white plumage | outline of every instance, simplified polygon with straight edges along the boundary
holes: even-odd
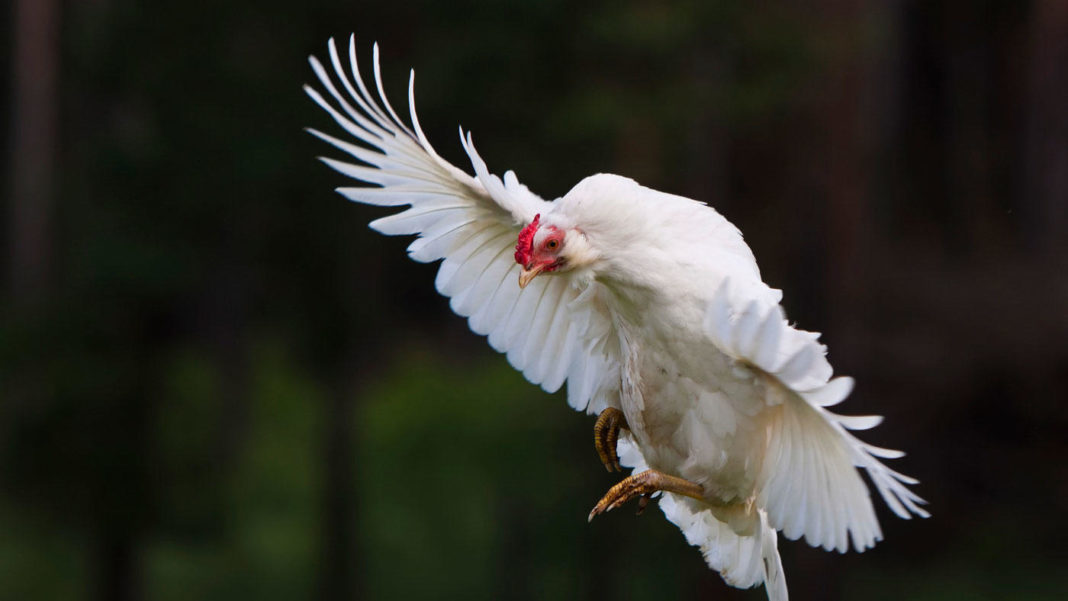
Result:
[[[532,382],[552,393],[566,382],[570,406],[596,415],[608,407],[622,410],[628,426],[619,439],[620,462],[638,472],[651,468],[701,485],[701,500],[667,492],[660,496],[660,508],[731,586],[748,587],[765,583],[770,599],[787,599],[775,532],[830,550],[867,549],[882,537],[868,490],[856,468],[864,468],[887,505],[900,517],[927,516],[922,500],[905,486],[916,482],[878,461],[903,454],[862,443],[849,432],[877,426],[881,417],[843,417],[826,409],[844,400],[854,384],[849,377],[834,378],[817,335],[790,327],[779,304],[782,294],[763,283],[753,255],[735,226],[703,203],[651,190],[623,177],[601,174],[584,179],[562,198],[547,203],[518,182],[513,172],[494,177],[476,152],[470,134],[460,136],[475,173],[474,178],[440,158],[422,133],[414,110],[413,75],[409,85],[411,129],[398,117],[382,90],[377,45],[373,51],[377,100],[358,73],[354,40],[350,39],[348,76],[332,39],[328,51],[337,83],[314,56],[309,61],[330,100],[308,85],[304,90],[361,146],[315,130],[310,132],[360,162],[322,159],[340,173],[377,186],[339,188],[349,200],[406,210],[372,221],[371,228],[388,235],[418,235],[407,250],[417,262],[442,261],[435,284],[454,310]],[[554,249],[557,260],[540,275],[517,262],[526,246],[519,233],[531,223],[530,249]]]

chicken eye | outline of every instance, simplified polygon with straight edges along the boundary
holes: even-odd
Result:
[[[551,239],[547,241],[546,245],[547,249],[551,250],[555,250],[559,245],[559,242],[555,239]]]

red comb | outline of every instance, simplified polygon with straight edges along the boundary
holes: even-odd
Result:
[[[539,226],[540,214],[536,214],[532,222],[522,229],[519,234],[516,246],[516,251],[514,256],[517,263],[524,266],[531,260],[533,253],[533,238]]]

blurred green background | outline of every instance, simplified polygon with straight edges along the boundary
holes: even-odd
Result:
[[[421,122],[442,155],[466,169],[455,126],[470,128],[492,171],[514,169],[533,190],[552,199],[595,171],[619,172],[657,189],[706,200],[743,229],[769,283],[784,290],[787,313],[804,328],[823,331],[836,369],[859,380],[846,412],[886,414],[887,422],[864,438],[910,452],[892,467],[920,478],[934,518],[903,523],[879,505],[886,540],[870,552],[841,556],[782,541],[785,568],[794,599],[1063,599],[1068,535],[1068,93],[1068,2],[1042,1],[592,2],[459,2],[12,0],[4,29],[4,290],[0,316],[0,600],[453,599],[762,599],[764,592],[728,589],[659,512],[616,511],[587,526],[585,513],[615,479],[604,471],[592,449],[591,420],[527,383],[452,314],[432,289],[433,267],[405,259],[406,240],[378,237],[364,225],[383,211],[349,204],[330,190],[348,182],[313,159],[332,150],[302,132],[304,126],[338,130],[299,90],[313,77],[305,56],[325,53],[327,38],[355,32],[367,67],[372,41],[381,43],[386,87],[402,107],[408,68],[416,67]]]

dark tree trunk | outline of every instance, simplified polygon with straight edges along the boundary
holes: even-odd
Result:
[[[59,37],[59,3],[55,0],[15,0],[14,5],[14,41],[11,125],[10,167],[11,195],[9,223],[9,295],[15,302],[28,302],[40,295],[48,280],[52,240],[52,216],[57,138]]]
[[[320,590],[322,601],[349,601],[359,598],[356,582],[357,550],[354,537],[356,512],[354,482],[356,466],[354,462],[355,449],[353,431],[353,415],[356,383],[359,379],[350,375],[357,372],[354,368],[344,370],[347,375],[331,396],[326,407],[325,456],[326,474],[324,496],[323,541],[323,555]]]
[[[1027,118],[1023,195],[1025,206],[1029,211],[1027,229],[1032,235],[1031,245],[1062,261],[1068,245],[1068,110],[1068,80],[1065,76],[1065,67],[1068,63],[1068,4],[1060,0],[1044,0],[1036,3],[1028,37],[1030,41],[1030,67],[1028,96],[1024,104]]]
[[[93,597],[94,601],[139,601],[141,585],[137,580],[140,571],[135,564],[137,558],[135,542],[129,530],[107,526],[98,535],[93,552],[95,564],[96,584]]]

